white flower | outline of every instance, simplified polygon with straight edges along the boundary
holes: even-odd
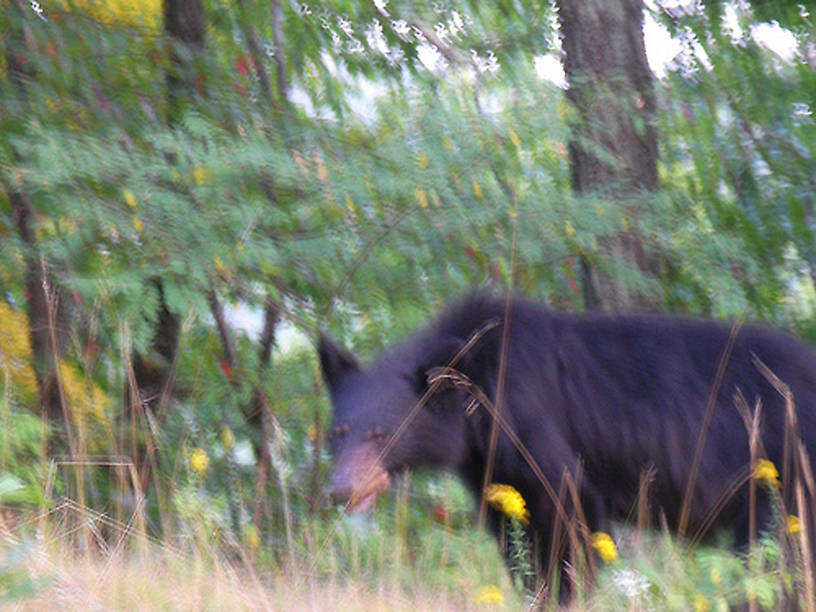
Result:
[[[628,598],[634,598],[638,596],[649,588],[650,584],[649,580],[637,571],[629,569],[623,569],[613,572],[613,576],[614,584],[618,591]]]

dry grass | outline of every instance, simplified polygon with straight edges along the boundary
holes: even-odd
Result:
[[[257,575],[251,566],[240,562],[232,563],[196,555],[178,555],[156,547],[143,554],[137,552],[106,558],[96,555],[78,555],[61,548],[34,545],[30,550],[24,565],[28,576],[46,582],[33,597],[11,604],[8,609],[23,611],[60,610],[89,612],[99,610],[359,610],[460,610],[472,607],[466,600],[431,591],[408,593],[396,584],[385,582],[371,589],[361,582],[345,583],[333,579],[325,580],[310,579],[302,573]]]

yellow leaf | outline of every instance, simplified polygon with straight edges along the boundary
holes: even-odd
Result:
[[[30,338],[28,332],[28,321],[25,313],[14,309],[4,300],[0,300],[0,354],[2,354],[0,376],[9,376],[12,384],[18,391],[28,395],[33,395],[37,390],[36,376],[31,364],[31,353]]]
[[[132,209],[136,209],[138,204],[133,193],[129,189],[125,188],[123,192],[124,199],[127,205]]]
[[[323,162],[322,157],[315,151],[313,154],[313,159],[315,163],[316,167],[316,171],[317,177],[319,181],[325,184],[328,182],[328,173],[326,167]]]
[[[424,189],[417,187],[415,190],[415,194],[419,204],[422,209],[427,208],[428,204],[428,198],[426,193]]]
[[[162,5],[160,0],[141,0],[137,2],[130,0],[63,0],[62,5],[64,9],[73,11],[78,10],[85,13],[97,21],[104,24],[118,23],[135,26],[144,26],[152,30],[160,28],[162,21]]]
[[[515,130],[511,129],[510,128],[509,134],[509,138],[516,148],[520,148],[520,140]]]
[[[234,445],[235,441],[235,437],[233,432],[230,427],[226,426],[221,430],[221,437],[222,445],[226,450],[230,450]]]
[[[257,530],[253,525],[249,525],[245,528],[244,535],[244,539],[246,543],[250,550],[255,551],[259,548],[260,542],[260,538]]]
[[[483,192],[481,187],[479,183],[474,179],[473,179],[472,183],[474,195],[479,200],[483,199]]]
[[[202,185],[210,179],[212,173],[208,170],[199,166],[195,166],[192,171],[192,179],[196,185]]]

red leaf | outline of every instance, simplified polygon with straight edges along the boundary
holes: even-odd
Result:
[[[246,75],[249,73],[249,69],[251,58],[245,55],[242,55],[236,59],[235,63],[235,67],[237,72],[242,75]]]
[[[221,360],[220,363],[220,367],[225,376],[230,379],[232,378],[232,369],[229,363],[225,360]]]
[[[448,521],[449,515],[449,511],[441,503],[433,507],[433,516],[437,521],[444,522]]]

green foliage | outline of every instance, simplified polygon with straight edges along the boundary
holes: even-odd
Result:
[[[592,595],[593,600],[604,601],[610,609],[630,609],[637,606],[654,607],[667,610],[709,610],[732,609],[754,600],[762,610],[774,610],[785,604],[792,605],[790,597],[797,597],[790,588],[792,568],[779,568],[779,541],[769,534],[758,541],[748,559],[728,550],[725,542],[718,548],[701,548],[689,551],[667,536],[643,539],[645,534],[638,534],[639,543],[632,553],[624,555],[620,561],[603,567],[599,573],[597,593]]]
[[[4,548],[3,556],[0,560],[0,604],[11,604],[31,597],[49,586],[52,580],[47,578],[33,579],[28,575],[24,564],[29,553],[29,545],[19,544]],[[2,498],[3,481],[0,480],[0,498]]]
[[[695,13],[672,21],[676,28],[688,27],[694,41],[704,49],[710,69],[701,67],[669,74],[670,96],[666,96],[661,126],[661,142],[666,170],[662,180],[674,204],[695,211],[697,232],[701,230],[725,247],[719,256],[732,288],[724,297],[742,295],[742,300],[729,304],[709,289],[722,286],[723,275],[716,281],[703,277],[688,280],[704,289],[715,313],[733,315],[744,311],[781,324],[813,317],[812,307],[792,312],[778,304],[789,301],[803,283],[811,285],[815,265],[812,204],[816,187],[812,173],[816,124],[811,117],[815,74],[805,51],[814,43],[810,18],[801,10],[786,23],[799,49],[786,61],[767,49],[751,34],[757,23],[748,9],[733,9],[740,32],[727,32],[718,13]],[[697,275],[717,270],[719,265],[692,266]],[[698,247],[685,240],[682,248],[701,255],[702,240]],[[793,271],[785,261],[792,256],[797,262]]]
[[[464,575],[478,578],[466,588],[506,582],[491,543],[472,533],[471,500],[456,483],[418,477],[401,492],[416,499],[387,498],[366,528],[337,516],[321,495],[328,461],[321,439],[330,417],[309,343],[317,328],[326,328],[367,357],[423,323],[443,301],[473,286],[511,287],[563,309],[580,309],[582,258],[662,296],[666,309],[725,317],[746,316],[792,327],[816,337],[814,275],[814,87],[812,19],[786,2],[783,23],[795,36],[800,54],[784,62],[747,34],[773,3],[735,13],[745,33],[736,42],[722,29],[722,2],[703,12],[657,16],[683,40],[684,54],[659,84],[662,191],[638,200],[646,244],[661,256],[660,278],[647,277],[599,254],[598,239],[629,227],[618,203],[570,193],[568,111],[561,90],[537,77],[532,58],[554,48],[550,2],[366,2],[280,3],[282,40],[273,31],[275,3],[206,1],[207,42],[195,65],[200,74],[172,125],[166,83],[170,44],[155,14],[138,26],[80,8],[45,7],[45,22],[31,10],[7,10],[0,55],[0,298],[22,312],[26,304],[25,257],[45,263],[70,314],[57,330],[66,360],[117,404],[93,433],[94,453],[136,455],[123,432],[135,422],[126,397],[131,353],[150,353],[162,303],[184,323],[173,368],[173,392],[161,414],[150,414],[133,438],[154,443],[158,463],[147,499],[150,534],[250,549],[264,568],[291,563],[288,536],[320,576],[361,577],[371,585],[391,565],[407,591],[421,581],[445,591]],[[645,598],[682,609],[694,603],[698,584],[708,601],[742,602],[749,587],[763,606],[776,601],[771,545],[762,544],[757,567],[729,554],[701,552],[687,557],[673,550],[632,569],[650,581]],[[0,496],[15,508],[42,505],[47,439],[33,392],[17,393],[5,384],[0,414]],[[211,297],[258,315],[271,299],[283,317],[270,368],[262,369],[257,334],[231,329],[237,363],[229,364],[212,320]],[[135,504],[132,491],[101,470],[87,481],[90,503],[127,517]],[[245,419],[261,389],[281,430],[273,442]],[[11,195],[20,190],[31,200],[33,241],[22,237]],[[627,604],[615,585],[618,567],[601,574],[602,591]],[[256,451],[268,444],[273,466],[261,482]],[[210,461],[200,474],[189,463],[196,448]],[[694,64],[694,43],[704,48],[711,70]],[[9,62],[13,54],[24,54],[22,82]],[[432,32],[442,41],[437,57],[429,51]],[[264,53],[256,59],[249,50],[254,36]],[[527,574],[522,548],[516,549],[519,572]],[[301,334],[292,344],[281,331],[284,326]],[[272,91],[265,92],[257,71],[270,77]],[[56,490],[71,492],[76,486],[57,481]],[[682,578],[669,579],[679,562]]]
[[[22,504],[39,505],[42,501],[42,485],[44,478],[46,461],[43,454],[43,445],[47,432],[40,419],[27,412],[22,412],[14,408],[9,396],[0,397],[0,454],[0,503],[18,506]]]

